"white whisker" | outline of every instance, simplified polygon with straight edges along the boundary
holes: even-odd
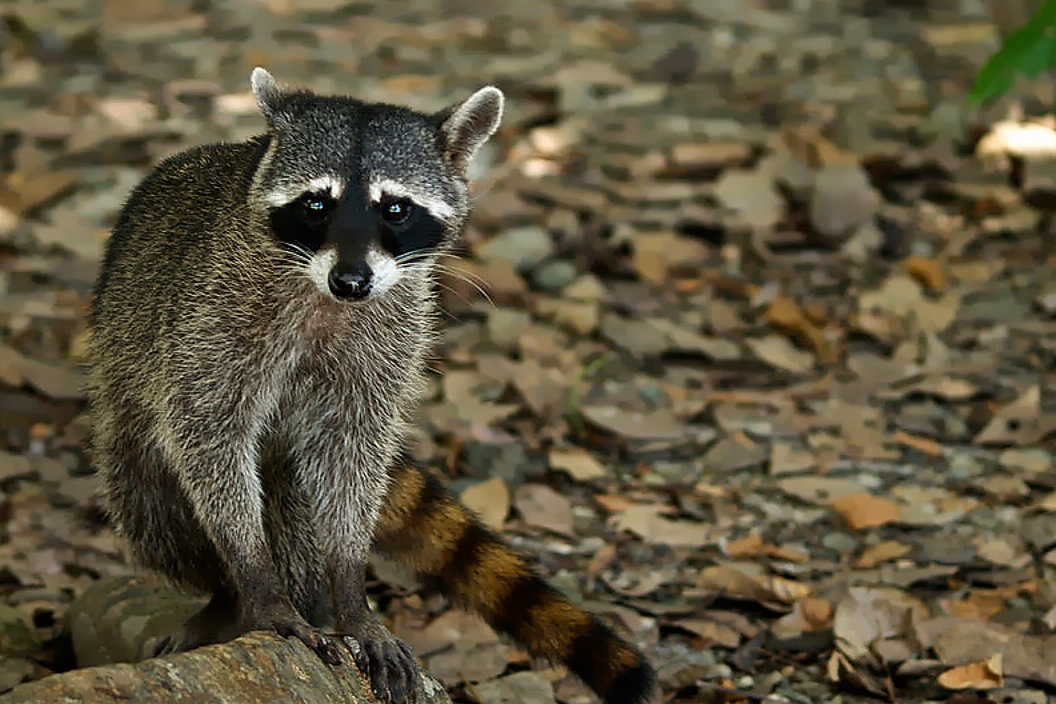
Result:
[[[483,278],[461,270],[440,266],[434,268],[436,272],[446,274],[452,278],[463,282],[474,288],[490,305],[495,306],[494,302],[485,288],[487,283]]]

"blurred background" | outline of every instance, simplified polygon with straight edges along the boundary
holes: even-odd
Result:
[[[1,0],[0,29],[0,596],[0,690],[72,665],[62,630],[71,601],[99,578],[132,571],[98,513],[78,366],[84,350],[84,312],[110,227],[130,189],[164,156],[203,142],[242,139],[263,129],[247,86],[251,68],[264,65],[281,81],[429,110],[439,109],[489,83],[508,96],[505,124],[472,166],[475,216],[439,284],[447,315],[413,452],[517,546],[535,555],[558,586],[638,639],[661,666],[662,685],[675,701],[815,701],[944,698],[966,686],[986,701],[1045,702],[1056,675],[1043,653],[1055,620],[1053,460],[1056,281],[1050,222],[1056,203],[1054,84],[1045,72],[983,107],[965,100],[982,64],[1040,3],[1021,0],[564,0],[556,2],[449,0],[29,0]],[[390,624],[461,701],[499,701],[510,690],[518,701],[591,701],[591,695],[558,669],[528,670],[523,654],[448,612],[446,604],[396,591],[380,579],[371,587]],[[943,630],[949,616],[972,620],[971,639]],[[1015,663],[991,661],[1016,642]],[[21,647],[5,649],[4,633],[20,633]]]

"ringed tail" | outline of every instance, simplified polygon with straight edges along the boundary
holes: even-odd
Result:
[[[493,628],[513,638],[535,656],[563,663],[609,704],[643,704],[659,700],[655,672],[638,649],[620,638],[609,626],[572,603],[548,584],[529,561],[515,552],[452,495],[439,480],[405,460],[395,464],[387,497],[375,533],[375,547],[380,555],[411,574],[427,588],[437,590],[462,607],[479,615]]]

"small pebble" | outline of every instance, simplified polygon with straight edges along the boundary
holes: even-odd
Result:
[[[541,265],[535,269],[532,275],[532,282],[538,289],[548,292],[558,292],[573,283],[577,278],[579,273],[574,263],[566,260],[552,260]]]

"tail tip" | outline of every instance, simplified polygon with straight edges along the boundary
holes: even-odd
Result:
[[[605,704],[657,704],[660,700],[660,690],[655,670],[643,659],[635,666],[618,675],[613,681],[605,700]]]

